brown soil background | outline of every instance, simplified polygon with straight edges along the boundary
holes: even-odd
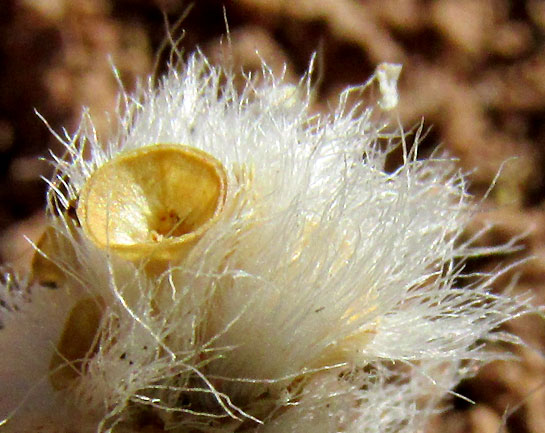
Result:
[[[424,156],[440,142],[470,174],[470,192],[481,198],[506,160],[498,180],[484,204],[475,226],[490,222],[496,225],[482,244],[497,245],[524,231],[532,230],[520,243],[524,250],[502,260],[505,264],[529,255],[535,258],[517,268],[519,280],[514,292],[533,290],[537,303],[545,304],[545,2],[541,0],[241,0],[232,1],[196,0],[180,28],[186,32],[178,47],[186,53],[198,46],[215,61],[221,60],[225,39],[224,8],[228,17],[234,61],[247,70],[256,70],[260,64],[256,49],[275,72],[286,66],[288,79],[295,80],[305,72],[313,52],[317,52],[318,90],[317,110],[328,110],[343,87],[364,82],[380,61],[403,62],[400,115],[404,124],[410,128],[425,118],[425,126],[432,126],[420,149]],[[0,0],[0,259],[18,271],[25,269],[32,251],[22,234],[36,240],[42,230],[45,186],[40,176],[50,177],[51,166],[39,157],[48,157],[49,150],[61,154],[61,147],[33,111],[41,112],[54,131],[74,132],[83,106],[87,106],[96,119],[99,135],[106,136],[111,128],[106,113],[114,108],[119,88],[112,73],[111,63],[115,65],[127,90],[155,70],[164,70],[164,57],[156,55],[165,39],[167,23],[171,29],[191,4],[177,0]],[[486,366],[476,377],[461,384],[457,391],[476,401],[476,406],[452,398],[451,409],[430,422],[429,432],[466,433],[496,433],[501,426],[510,433],[541,433],[545,431],[545,362],[534,350],[518,348],[521,363],[499,362]],[[520,319],[509,325],[509,329],[524,337],[531,346],[545,352],[545,321],[536,317]],[[497,258],[476,260],[469,264],[472,270],[489,270],[498,263]],[[182,35],[181,30],[173,30],[175,38]],[[501,282],[507,284],[512,274]]]

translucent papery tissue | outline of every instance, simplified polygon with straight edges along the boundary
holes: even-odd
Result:
[[[77,135],[65,139],[67,157],[55,159],[57,174],[50,184],[49,226],[37,246],[31,273],[19,281],[7,277],[1,291],[0,430],[8,432],[327,432],[414,432],[421,428],[442,397],[473,369],[467,367],[502,356],[486,350],[484,342],[514,339],[496,330],[502,322],[532,309],[524,299],[514,299],[490,293],[497,274],[464,279],[463,264],[468,257],[499,251],[475,248],[460,238],[475,210],[452,160],[438,156],[418,161],[415,149],[405,150],[405,133],[386,124],[384,111],[396,108],[398,65],[383,64],[364,86],[346,90],[331,115],[312,114],[310,107],[312,93],[308,77],[294,87],[264,68],[262,81],[249,79],[242,90],[235,89],[233,73],[210,65],[197,53],[182,66],[173,66],[157,87],[150,85],[136,96],[124,95],[118,131],[108,143],[98,143],[90,118],[85,115]],[[349,96],[369,93],[378,89],[376,106],[348,105]],[[397,145],[403,148],[403,163],[394,171],[385,170],[386,157]]]

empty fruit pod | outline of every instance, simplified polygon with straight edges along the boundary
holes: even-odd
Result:
[[[162,261],[174,260],[182,256],[194,245],[220,214],[224,204],[226,189],[226,174],[220,162],[205,152],[188,146],[157,144],[120,154],[96,170],[87,181],[80,194],[77,214],[86,235],[100,248],[108,249],[129,260]]]

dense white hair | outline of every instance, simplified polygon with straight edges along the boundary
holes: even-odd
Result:
[[[62,278],[53,290],[37,278],[30,278],[26,289],[7,282],[1,290],[0,418],[5,432],[71,432],[136,431],[144,426],[181,432],[414,432],[421,428],[440,400],[462,379],[474,372],[474,364],[503,356],[488,351],[485,342],[514,339],[496,330],[502,322],[529,310],[526,300],[494,295],[491,289],[498,274],[465,277],[462,266],[469,257],[498,251],[474,248],[461,237],[475,211],[454,161],[437,155],[419,161],[415,147],[407,151],[404,132],[388,126],[383,111],[395,108],[398,66],[382,65],[366,85],[342,92],[337,110],[326,116],[310,112],[311,92],[308,78],[295,87],[264,69],[263,81],[248,79],[243,90],[235,90],[234,74],[212,65],[198,52],[180,68],[172,67],[156,88],[150,84],[139,96],[124,96],[119,132],[106,143],[98,142],[88,115],[76,135],[65,140],[69,157],[56,159],[57,173],[49,191],[59,209],[50,209],[50,234],[54,248],[38,248],[37,254],[53,263]],[[101,168],[126,155],[164,145],[193,147],[218,160],[227,176],[223,210],[188,252],[150,269],[148,259],[130,260],[89,238],[83,221],[75,221],[69,210]],[[88,308],[101,310],[92,346],[82,359],[63,359],[76,376],[68,386],[55,386],[50,377],[67,366],[50,360],[67,357],[58,344],[74,316]],[[367,92],[374,85],[379,91],[376,106],[348,105],[349,96]],[[385,169],[387,154],[401,145],[403,161],[393,172]],[[111,219],[123,217],[112,202]]]

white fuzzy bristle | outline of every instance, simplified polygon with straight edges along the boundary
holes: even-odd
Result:
[[[126,97],[118,133],[106,144],[97,142],[89,116],[85,116],[78,133],[67,145],[69,159],[59,159],[50,194],[62,214],[50,219],[50,240],[39,243],[29,300],[15,300],[25,289],[5,286],[1,293],[0,419],[6,432],[41,431],[100,432],[146,431],[201,432],[417,432],[449,390],[468,374],[462,363],[488,361],[501,355],[489,353],[483,342],[510,338],[494,331],[506,320],[531,310],[525,298],[513,299],[490,293],[498,273],[472,280],[471,287],[460,287],[465,259],[483,253],[460,239],[475,211],[454,161],[438,156],[422,161],[405,149],[408,136],[380,120],[396,107],[399,65],[382,65],[366,85],[342,93],[338,108],[330,115],[314,115],[310,108],[311,93],[308,78],[295,87],[264,71],[264,83],[248,82],[243,91],[235,91],[234,76],[195,53],[180,69],[172,68],[155,89],[151,85],[136,97]],[[377,85],[382,96],[373,107],[348,107],[349,95],[365,91]],[[387,156],[397,144],[403,147],[403,164],[391,173],[385,169]],[[179,149],[182,168],[173,171],[170,159]],[[194,199],[208,194],[215,187],[207,206]],[[76,214],[65,209],[75,202]]]

